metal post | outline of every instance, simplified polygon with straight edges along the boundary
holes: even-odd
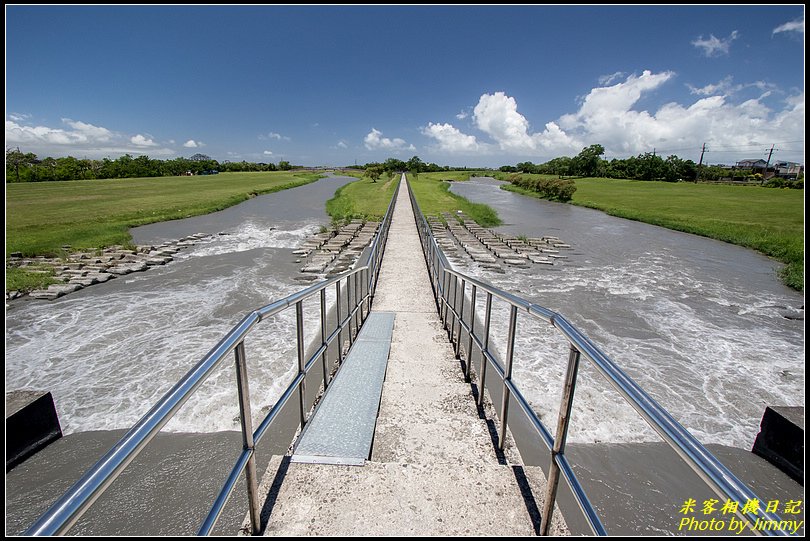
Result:
[[[475,320],[476,297],[477,291],[477,286],[473,283],[471,290],[471,299],[470,322],[470,329],[467,350],[467,356],[465,370],[465,381],[470,382],[470,377],[472,358],[472,350],[474,330]]]
[[[559,413],[556,435],[552,451],[546,497],[541,522],[540,535],[548,535],[551,524],[553,511],[559,479],[560,470],[555,457],[564,453],[573,400],[580,357],[580,351],[571,344],[568,364]]]
[[[503,392],[501,414],[501,429],[499,443],[499,449],[503,450],[505,445],[509,402],[511,394],[506,383],[511,380],[513,361],[517,313],[517,307],[512,304],[510,312],[509,331],[507,341],[507,350],[505,371],[503,385]]]
[[[241,340],[234,351],[241,424],[243,444],[243,449],[254,451],[248,459],[245,470],[252,535],[259,535],[261,527],[260,519],[261,509],[261,503],[259,499],[253,435],[249,388],[244,344]]]
[[[348,332],[349,346],[351,347],[354,338],[352,330],[353,317],[352,306],[352,286],[351,277],[347,275],[346,279],[347,305],[347,320]]]
[[[453,284],[452,289],[452,300],[450,306],[451,309],[448,315],[451,319],[448,329],[449,336],[451,344],[455,345],[454,339],[455,331],[456,314],[457,310],[456,304],[458,280],[456,276],[452,275],[451,279]]]
[[[461,304],[460,311],[458,319],[459,323],[458,328],[459,326],[458,337],[455,349],[455,355],[457,359],[460,358],[461,344],[461,334],[463,327],[463,323],[464,309],[465,299],[466,281],[462,278],[461,285]]]
[[[322,347],[324,348],[322,355],[323,381],[323,389],[326,390],[328,383],[328,348],[326,342],[327,327],[326,316],[326,288],[320,290],[320,310],[321,332]]]
[[[341,295],[340,280],[337,280],[335,284],[336,286],[336,320],[338,328],[338,363],[340,364],[343,359],[343,355],[342,324]]]
[[[359,273],[356,271],[353,275],[354,285],[354,292],[355,296],[354,301],[355,308],[359,309],[355,314],[355,327],[359,334],[359,329],[363,322],[362,315],[362,291],[359,286]]]
[[[484,403],[484,396],[486,377],[487,365],[488,361],[487,359],[489,340],[491,319],[492,293],[487,292],[485,311],[484,335],[482,353],[480,376],[480,382],[478,403],[482,407]]]
[[[304,365],[305,361],[304,356],[304,340],[303,317],[303,310],[302,301],[297,301],[296,306],[297,347],[299,374],[304,374]],[[303,430],[306,421],[305,412],[305,377],[301,382],[299,386],[300,425]]]
[[[447,325],[447,299],[449,283],[448,285],[449,272],[443,270],[441,298],[442,302],[442,315],[441,319],[445,329],[446,329]]]

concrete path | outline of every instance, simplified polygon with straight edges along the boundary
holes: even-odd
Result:
[[[542,509],[543,489],[542,473],[536,468],[524,467],[497,456],[486,420],[479,417],[469,384],[464,383],[460,367],[438,317],[404,179],[402,181],[372,310],[395,313],[394,331],[371,458],[363,467],[290,463],[279,456],[269,468],[262,489],[269,494],[262,522],[267,524],[264,535],[485,535],[490,536],[533,535],[539,527],[538,509]],[[555,534],[567,533],[561,520],[556,519]]]

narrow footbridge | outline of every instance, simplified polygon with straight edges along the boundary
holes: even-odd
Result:
[[[565,535],[572,520],[584,523],[593,534],[608,535],[598,502],[591,502],[566,455],[566,440],[580,362],[589,362],[717,496],[718,501],[744,502],[758,497],[563,316],[452,269],[444,255],[403,176],[364,264],[250,313],[177,383],[126,435],[25,533],[33,535],[65,534],[210,375],[234,356],[242,433],[242,451],[197,533],[210,534],[236,486],[246,483],[247,511],[242,535]],[[554,435],[541,421],[512,375],[519,316],[522,324],[550,327],[568,342],[568,353]],[[264,321],[288,310],[295,310],[297,371],[283,393],[257,425],[253,425],[244,338]],[[282,421],[285,408],[295,410],[296,433],[287,453],[272,457],[265,472],[257,471],[257,444],[272,433],[270,427]],[[546,466],[527,466],[521,458],[521,440],[546,449]],[[317,304],[319,324],[314,339],[305,340],[304,303]],[[508,311],[508,330],[494,337],[493,304],[498,303]],[[780,520],[774,513],[742,514],[741,521]],[[565,486],[571,505],[561,510],[557,487]],[[514,423],[528,428],[517,438]]]

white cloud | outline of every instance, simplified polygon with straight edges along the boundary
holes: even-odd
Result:
[[[739,32],[735,30],[726,38],[720,39],[711,34],[708,39],[703,39],[703,36],[693,41],[692,40],[692,45],[702,50],[703,54],[707,57],[714,57],[729,54],[730,47],[732,42],[739,37]]]
[[[289,141],[292,139],[290,137],[282,135],[282,134],[274,132],[268,132],[270,133],[258,135],[260,140],[271,140],[269,139]]]
[[[170,148],[161,148],[149,138],[140,134],[131,137],[105,128],[84,122],[63,118],[64,129],[45,126],[31,126],[12,120],[6,120],[5,125],[6,142],[21,146],[25,152],[32,152],[43,157],[47,156],[56,157],[71,155],[98,158],[114,155],[147,153],[154,156],[169,156],[177,154]]]
[[[481,146],[477,141],[475,136],[465,134],[450,124],[439,124],[429,123],[428,126],[422,129],[423,134],[434,139],[439,143],[437,150],[454,153],[459,152],[467,152],[480,150]]]
[[[8,114],[8,115],[11,120],[15,122],[22,122],[26,120],[31,117],[31,115],[22,113],[16,113],[12,112]]]
[[[621,78],[624,77],[624,73],[618,71],[612,74],[600,76],[598,80],[599,84],[603,86],[608,85]]]
[[[455,117],[459,120],[463,120],[469,117],[470,115],[470,110],[469,108],[465,108],[465,109],[456,114]]]
[[[529,122],[517,110],[517,104],[514,98],[508,96],[503,92],[497,92],[493,94],[485,94],[480,97],[479,102],[475,107],[473,117],[476,127],[490,136],[497,142],[502,150],[513,151],[530,151],[535,149],[535,143],[528,134]]]
[[[382,132],[374,128],[365,136],[364,141],[365,147],[369,150],[417,150],[414,146],[399,138],[390,139],[382,136]]]
[[[783,24],[775,28],[772,32],[772,34],[787,32],[795,32],[799,33],[804,34],[804,28],[805,24],[804,15],[800,18]]]
[[[136,134],[136,135],[130,138],[130,142],[135,145],[141,147],[152,147],[158,145],[153,140],[147,137],[140,134]]]
[[[625,157],[650,151],[654,148],[696,161],[702,143],[707,142],[710,148],[718,149],[715,163],[734,161],[731,154],[720,153],[719,149],[740,148],[742,153],[763,141],[804,140],[804,93],[786,97],[782,105],[773,108],[764,99],[779,89],[761,81],[735,85],[730,77],[692,92],[698,96],[694,102],[664,104],[656,109],[638,110],[637,106],[642,97],[657,90],[674,79],[675,73],[668,71],[657,73],[645,71],[640,75],[631,75],[617,84],[593,88],[584,97],[578,110],[546,123],[542,131],[532,132],[529,121],[519,113],[516,100],[502,92],[481,95],[474,118],[477,127],[492,139],[497,145],[488,145],[485,139],[465,134],[449,124],[431,123],[421,133],[439,141],[439,151],[462,153],[477,144],[480,152],[491,152],[497,147],[502,154],[540,162],[564,155],[573,156],[590,144],[600,144],[605,147],[607,156]],[[740,88],[756,88],[762,90],[762,94],[753,99],[733,101],[733,94]],[[785,160],[802,161],[803,151],[794,156],[782,155]]]
[[[337,147],[343,149],[349,148],[348,147],[348,145],[342,140],[337,143]]]
[[[203,143],[199,141],[196,141],[192,139],[190,139],[183,144],[183,147],[188,148],[197,148],[204,145],[203,144]]]
[[[273,154],[273,152],[269,150],[265,150],[264,152],[263,150],[263,155],[272,156]]]

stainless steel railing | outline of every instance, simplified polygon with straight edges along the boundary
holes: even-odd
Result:
[[[678,455],[718,496],[740,502],[756,499],[762,501],[662,407],[642,389],[590,340],[560,314],[528,301],[453,269],[438,244],[409,184],[409,193],[438,310],[458,357],[465,346],[465,376],[469,382],[473,348],[480,353],[481,361],[477,382],[479,404],[483,404],[488,364],[495,368],[502,383],[502,397],[500,411],[499,448],[503,449],[508,426],[510,399],[515,399],[536,434],[550,452],[550,463],[547,489],[539,534],[547,535],[550,528],[560,475],[564,478],[593,532],[598,535],[608,535],[605,528],[564,453],[580,361],[583,357],[592,363],[601,374]],[[518,313],[552,326],[569,342],[569,354],[555,436],[550,433],[512,379],[512,372]],[[505,302],[510,308],[506,355],[502,362],[496,359],[490,347],[490,333],[493,298]],[[777,515],[763,511],[758,515],[743,514],[741,505],[737,515],[753,525],[756,519],[781,521]],[[486,294],[482,330],[476,326],[476,299],[479,291]],[[752,528],[755,532],[767,535],[789,535],[785,530],[759,530]],[[469,313],[465,316],[466,290],[470,290]]]
[[[341,362],[345,333],[350,345],[371,309],[396,198],[396,189],[379,230],[371,246],[367,264],[311,286],[299,292],[255,310],[247,315],[167,393],[89,470],[26,531],[24,535],[60,535],[67,532],[214,371],[221,366],[230,352],[234,353],[243,445],[243,449],[199,530],[198,535],[209,535],[231,495],[241,474],[245,473],[252,534],[260,531],[260,512],[263,502],[259,501],[257,472],[255,462],[255,446],[293,395],[297,394],[301,429],[307,421],[304,383],[308,373],[320,358],[322,367],[324,390],[329,383],[329,346],[337,339],[337,361]],[[295,307],[298,373],[255,430],[252,425],[244,339],[260,321]],[[318,294],[320,302],[320,347],[305,360],[303,317],[303,301]],[[335,324],[333,329],[327,329],[326,289],[335,286]],[[345,301],[346,315],[342,315],[342,305]]]

